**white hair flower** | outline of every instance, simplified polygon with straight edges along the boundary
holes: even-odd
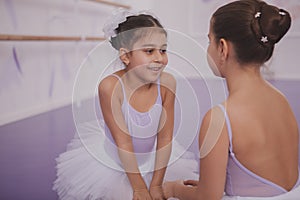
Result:
[[[111,39],[109,38],[114,37],[118,34],[115,31],[116,27],[117,29],[119,25],[120,24],[126,21],[128,16],[137,16],[141,14],[150,15],[155,18],[158,19],[154,14],[147,11],[143,11],[137,12],[130,11],[122,8],[116,9],[118,10],[113,11],[112,15],[107,19],[105,25],[104,23],[103,29],[104,35],[106,39]]]

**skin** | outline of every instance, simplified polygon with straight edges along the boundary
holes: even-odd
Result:
[[[124,100],[121,86],[117,78],[110,76],[102,80],[99,86],[99,96],[104,119],[111,132],[116,144],[119,148],[119,156],[127,175],[133,190],[133,200],[160,200],[165,199],[162,188],[163,179],[165,174],[166,167],[170,156],[173,130],[175,93],[176,82],[172,75],[162,72],[168,61],[166,50],[166,35],[160,32],[154,32],[139,40],[134,43],[131,51],[127,48],[120,48],[120,58],[126,66],[126,68],[115,73],[122,79],[129,104],[135,109],[140,112],[148,112],[154,104],[157,98],[157,86],[156,82],[160,77],[160,82],[163,111],[160,120],[157,136],[157,149],[156,154],[155,169],[149,189],[148,189],[144,180],[139,171],[133,148],[132,140],[127,128],[121,109],[122,104]]]
[[[233,137],[233,149],[238,160],[248,169],[258,175],[284,188],[288,191],[292,189],[298,178],[298,145],[299,139],[297,123],[289,105],[284,95],[264,80],[260,73],[260,68],[261,64],[253,63],[242,64],[237,61],[235,54],[234,46],[231,42],[224,39],[216,40],[213,32],[210,27],[209,36],[210,43],[207,51],[208,55],[208,61],[214,73],[226,79],[229,92],[228,98],[224,103],[231,122]],[[190,180],[183,183],[169,182],[164,183],[164,191],[167,198],[172,197],[176,197],[182,200],[204,199],[217,200],[222,198],[225,186],[226,176],[226,170],[228,158],[229,141],[227,129],[224,123],[224,115],[218,107],[213,107],[204,117],[201,127],[199,137],[200,155],[205,137],[210,137],[211,135],[216,136],[214,145],[211,151],[201,158],[200,175],[199,180]],[[216,130],[220,130],[217,135]]]

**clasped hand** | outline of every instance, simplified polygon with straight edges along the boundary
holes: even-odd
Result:
[[[178,185],[182,185],[194,187],[197,187],[199,182],[196,180],[187,180],[185,181],[179,180],[176,181],[166,182],[163,184],[163,190],[165,198],[167,199],[175,196],[175,186]]]

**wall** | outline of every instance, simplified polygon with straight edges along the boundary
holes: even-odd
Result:
[[[0,98],[1,102],[0,107],[0,125],[12,122],[66,105],[71,103],[72,91],[74,82],[78,68],[88,53],[100,42],[76,41],[62,41],[58,42],[52,41],[0,41]],[[102,28],[106,19],[116,7],[110,6],[103,4],[86,1],[76,0],[67,0],[63,1],[57,0],[28,0],[24,1],[16,0],[0,0],[0,34],[12,34],[62,36],[103,36]],[[131,1],[119,1],[117,2],[132,6],[133,9],[140,10],[142,6],[149,7],[149,0],[142,1],[133,0]]]
[[[90,51],[100,43],[83,41],[75,42],[33,42],[0,41],[0,125],[9,123],[63,106],[71,103],[73,87],[75,83],[75,78],[80,66]],[[36,0],[0,0],[0,34],[62,35],[69,36],[101,36],[103,23],[109,14],[117,8],[87,1],[73,0],[46,0],[42,1]],[[192,43],[187,45],[176,40],[169,43],[170,55],[170,61],[169,68],[184,71],[184,76],[195,78],[195,66],[201,73],[200,78],[211,79],[213,76],[207,65],[205,56],[208,39],[207,34],[209,18],[213,11],[228,0],[192,0],[182,1],[166,0],[162,1],[154,0],[120,0],[116,2],[131,5],[134,10],[149,10],[153,12],[159,17],[166,28],[176,30]],[[274,56],[269,65],[268,77],[273,79],[294,80],[300,80],[298,63],[294,61],[298,57],[297,49],[300,39],[299,35],[300,27],[299,16],[300,4],[299,0],[287,0],[283,2],[279,0],[269,1],[290,10],[294,19],[291,31],[277,46]],[[94,65],[99,68],[103,67],[101,54]],[[190,58],[200,58],[192,68],[188,62]],[[87,93],[82,96],[90,96],[93,94]],[[182,48],[179,54],[175,51]],[[185,53],[189,56],[181,56]]]
[[[208,37],[207,37],[209,26],[209,19],[213,12],[220,6],[233,0],[196,0],[178,1],[166,0],[162,1],[154,0],[153,11],[158,14],[161,19],[167,27],[184,33],[196,40],[205,50],[208,43]],[[279,7],[287,9],[291,14],[293,19],[291,28],[288,33],[276,46],[273,57],[267,65],[268,67],[267,73],[270,79],[283,79],[296,80],[300,79],[300,68],[298,63],[293,61],[299,56],[298,46],[300,43],[300,1],[296,0],[266,0],[266,1]],[[200,53],[191,51],[191,53],[199,54]]]

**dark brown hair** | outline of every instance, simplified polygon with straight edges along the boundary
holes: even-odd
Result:
[[[241,63],[257,63],[261,64],[269,60],[272,56],[275,44],[287,33],[291,25],[291,19],[290,15],[287,11],[268,4],[263,1],[257,0],[240,0],[232,2],[221,7],[213,14],[211,24],[213,32],[217,41],[223,38],[233,43],[237,59]]]
[[[139,14],[141,15],[127,17],[125,21],[119,24],[115,31],[117,35],[117,36],[111,38],[111,43],[114,48],[118,50],[122,47],[124,47],[131,48],[134,43],[148,32],[152,30],[158,29],[164,33],[166,36],[167,34],[160,22],[157,19],[150,15],[144,14]],[[153,29],[146,29],[148,28],[155,28]]]

